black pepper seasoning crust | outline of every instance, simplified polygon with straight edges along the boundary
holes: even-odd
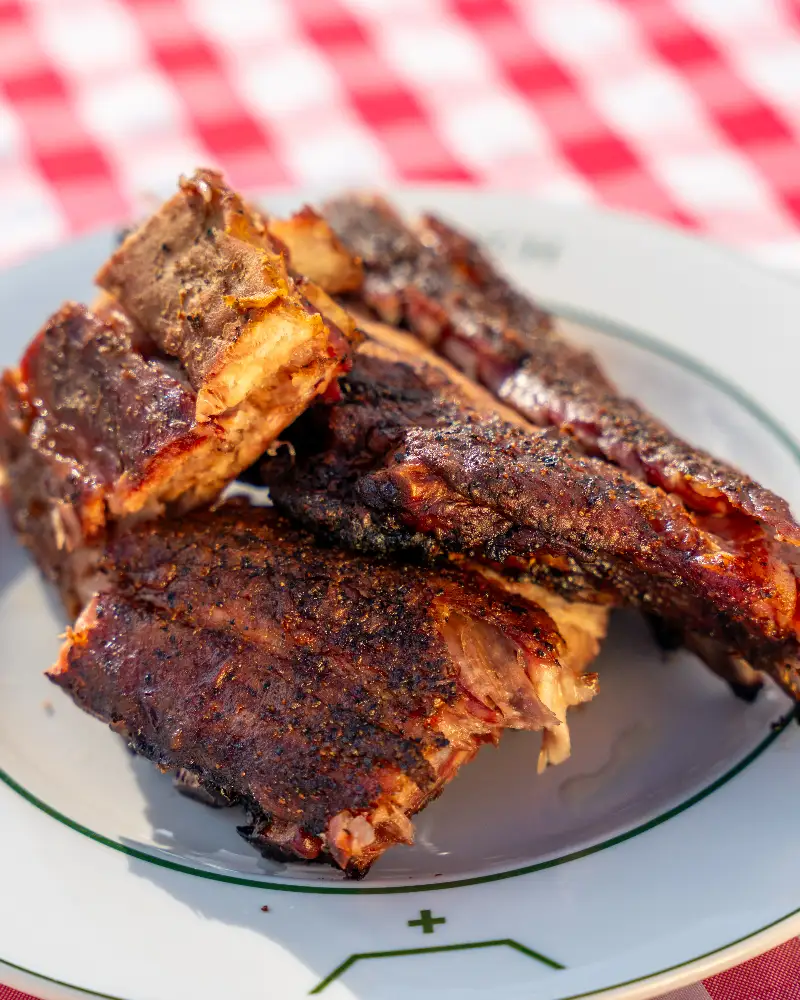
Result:
[[[591,354],[561,339],[550,316],[508,282],[475,243],[435,216],[424,216],[412,230],[381,197],[347,196],[327,202],[324,214],[344,244],[363,259],[365,276],[359,296],[386,322],[406,327],[535,425],[554,426],[576,439],[588,453],[600,455],[639,479],[670,491],[692,510],[722,514],[734,512],[757,522],[768,536],[800,547],[800,529],[786,501],[747,477],[741,471],[677,437],[636,401],[620,395]]]
[[[690,511],[677,497],[646,484],[604,460],[586,455],[577,444],[554,430],[531,432],[457,404],[458,390],[424,363],[369,356],[362,351],[344,382],[341,401],[316,408],[293,428],[291,439],[298,460],[293,465],[265,462],[263,469],[276,505],[308,526],[358,551],[406,552],[423,561],[466,556],[502,566],[509,572],[526,572],[571,596],[631,604],[676,626],[685,636],[698,635],[770,674],[796,698],[800,692],[795,549],[774,541],[743,518]]]
[[[84,708],[125,732],[132,746],[162,767],[186,772],[194,784],[227,801],[244,803],[253,821],[243,833],[265,851],[310,858],[329,857],[323,836],[338,813],[361,814],[378,808],[412,781],[415,789],[405,807],[412,813],[427,803],[482,742],[496,739],[505,722],[501,713],[474,700],[462,664],[443,634],[451,616],[480,625],[494,669],[502,671],[504,658],[519,672],[519,655],[532,657],[547,670],[558,670],[563,643],[552,620],[541,608],[517,596],[510,597],[486,581],[448,567],[435,571],[356,556],[320,546],[273,511],[230,503],[219,510],[142,524],[111,539],[104,565],[109,588],[77,626],[51,676]],[[522,693],[511,684],[510,703],[524,711],[526,727],[537,728],[553,720],[523,671]],[[361,874],[381,851],[403,835],[383,831],[367,856],[353,855],[348,870]],[[444,712],[461,726],[458,746],[450,745],[439,724]]]

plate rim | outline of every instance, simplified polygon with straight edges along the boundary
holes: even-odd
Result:
[[[617,984],[559,999],[564,1000],[580,1000],[591,997],[611,1000],[644,998],[700,980],[744,961],[800,933],[800,906],[795,910],[728,944],[668,968]],[[549,203],[551,207],[572,214],[624,223],[649,234],[718,251],[728,258],[736,258],[753,270],[796,287],[791,275],[768,267],[716,242],[633,213],[615,211],[598,206],[569,206]],[[742,403],[763,422],[800,458],[800,445],[780,423],[726,377],[718,376],[699,361],[658,339],[636,331],[639,342],[645,341],[665,356],[691,362],[694,371],[728,391],[733,389],[738,402]],[[14,988],[25,989],[46,987],[47,992],[39,994],[43,1000],[65,997],[93,996],[111,1000],[125,999],[54,979],[14,964],[0,957],[0,970],[3,974],[3,981],[13,986],[15,978],[21,985]],[[373,888],[376,892],[409,891],[443,888],[510,877],[518,872],[501,873],[448,883],[402,887]],[[106,227],[60,244],[5,270],[5,275],[21,266],[30,266],[70,246],[112,231]],[[722,782],[729,780],[747,764],[740,761],[733,769],[674,809],[682,811],[694,804],[698,796],[704,797]],[[437,192],[454,190],[443,185],[396,187],[395,192],[424,192],[434,199]],[[471,195],[502,195],[508,192],[470,190]],[[284,889],[286,884],[279,886],[264,883],[255,883],[263,888]],[[641,826],[664,822],[663,815]],[[610,839],[614,842],[628,838],[632,831],[626,831],[627,835]],[[558,308],[561,315],[566,317],[570,307]],[[779,736],[779,732],[765,737],[770,743]],[[144,859],[160,863],[160,859],[150,856]],[[5,970],[11,970],[15,973],[9,980]],[[285,198],[287,191],[273,193]],[[191,874],[208,874],[191,869]],[[744,760],[749,762],[753,751]],[[291,887],[296,892],[302,887]]]
[[[598,989],[556,998],[561,1000],[645,1000],[679,988],[701,982],[705,979],[761,955],[800,934],[800,906],[795,910],[752,933],[722,947],[656,972]],[[130,998],[93,990],[50,977],[10,962],[0,957],[0,972],[9,969],[15,974],[3,984],[27,993],[31,985],[36,989],[35,1000],[69,1000],[73,998],[94,997],[100,1000],[132,1000]],[[346,971],[340,966],[308,993],[313,995],[336,978],[335,973]],[[38,984],[44,984],[47,992],[38,993]],[[784,929],[794,928],[787,936]]]

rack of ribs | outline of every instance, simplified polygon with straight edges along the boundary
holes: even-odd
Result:
[[[431,364],[412,337],[403,351],[402,334],[370,327],[372,339],[359,347],[351,373],[341,383],[341,399],[316,405],[289,431],[295,457],[266,460],[262,470],[277,506],[312,529],[356,550],[413,553],[417,558],[479,561],[497,571],[525,574],[572,598],[633,605],[674,629],[718,672],[751,695],[759,682],[753,671],[769,672],[795,699],[800,695],[796,549],[766,533],[758,523],[734,515],[689,509],[679,498],[584,450],[568,435],[527,425],[518,414],[502,420],[493,401],[485,406],[476,388],[465,398],[463,378],[441,360]]]
[[[635,401],[620,395],[592,355],[564,340],[551,316],[504,278],[474,242],[434,216],[426,215],[409,226],[383,199],[373,196],[349,196],[329,201],[324,213],[343,242],[358,257],[364,272],[360,300],[387,322],[402,324],[536,426],[552,426],[573,437],[585,453],[601,457],[651,485],[660,487],[700,515],[718,515],[738,533],[758,533],[776,560],[794,563],[797,557],[786,550],[800,544],[800,531],[785,501],[729,465],[677,437]],[[747,696],[757,690],[757,677],[741,657],[727,654],[704,637],[648,616],[660,641],[666,646],[688,645],[730,680],[735,690]]]
[[[434,216],[426,215],[410,228],[384,199],[372,196],[351,196],[329,201],[323,214],[343,242],[361,260],[365,275],[359,295],[387,323],[406,326],[451,362],[535,425],[556,427],[573,436],[588,454],[601,456],[632,475],[679,498],[689,510],[735,518],[760,525],[767,538],[800,546],[800,530],[785,501],[724,462],[678,438],[636,401],[620,396],[591,354],[574,346],[559,335],[550,316],[510,284],[475,243]]]
[[[539,765],[563,759],[570,751],[565,709],[593,697],[597,675],[584,673],[605,630],[603,609],[553,606],[566,624],[562,634],[553,616],[531,600],[455,567],[405,566],[323,547],[272,511],[231,502],[221,508],[115,531],[105,556],[105,589],[93,598],[69,634],[50,677],[82,707],[125,736],[133,748],[165,769],[177,769],[216,801],[242,804],[251,820],[240,832],[264,853],[289,858],[329,860],[359,878],[391,844],[412,842],[412,816],[432,800],[484,743],[495,743],[504,728],[544,731]]]
[[[125,239],[96,277],[103,291],[92,309],[69,302],[49,320],[28,349],[19,369],[4,373],[0,387],[0,474],[17,531],[47,576],[60,587],[67,607],[75,614],[94,587],[94,569],[108,522],[150,516],[172,506],[186,509],[212,501],[235,476],[254,461],[317,395],[324,392],[346,367],[352,326],[347,314],[311,283],[290,276],[285,253],[268,233],[264,221],[211,171],[200,171],[180,184],[179,192]]]

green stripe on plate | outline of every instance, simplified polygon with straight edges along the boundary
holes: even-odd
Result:
[[[774,724],[770,733],[751,752],[728,771],[684,802],[638,826],[602,842],[556,858],[506,871],[448,881],[387,886],[313,885],[255,879],[190,866],[125,845],[89,829],[50,806],[20,785],[4,771],[0,770],[0,781],[23,798],[30,804],[64,825],[96,842],[134,858],[175,871],[201,878],[257,889],[302,893],[351,895],[408,893],[456,888],[494,882],[553,868],[594,854],[623,843],[659,826],[690,808],[736,777],[769,747],[784,731],[796,714],[793,710]]]

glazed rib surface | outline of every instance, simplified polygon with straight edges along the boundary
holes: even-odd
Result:
[[[468,573],[393,564],[324,548],[268,510],[231,506],[179,520],[149,523],[115,538],[107,553],[108,588],[91,602],[69,637],[51,677],[88,710],[124,733],[135,748],[165,767],[185,770],[213,793],[246,806],[253,820],[245,834],[264,850],[301,858],[333,860],[352,874],[362,874],[387,846],[412,839],[411,816],[433,798],[484,742],[495,742],[504,728],[544,730],[543,761],[562,759],[569,749],[565,709],[592,697],[597,678],[582,673],[587,661],[570,662],[566,644],[548,613],[532,602]]]
[[[409,227],[384,199],[370,196],[349,196],[327,202],[324,214],[347,247],[364,261],[365,276],[360,297],[387,322],[406,326],[535,425],[556,427],[574,437],[587,453],[599,455],[639,479],[670,492],[696,512],[742,518],[758,524],[768,539],[800,546],[800,529],[785,501],[730,465],[679,438],[636,401],[619,394],[592,355],[561,338],[548,314],[508,282],[475,243],[434,216],[425,216]]]
[[[569,595],[631,604],[671,624],[693,642],[695,636],[771,675],[796,696],[798,688],[798,654],[796,576],[792,548],[778,546],[747,522],[689,510],[677,498],[634,477],[602,459],[588,456],[570,439],[553,431],[539,431],[486,415],[458,402],[459,390],[442,372],[397,351],[393,360],[384,345],[377,351],[367,345],[358,355],[339,402],[315,408],[294,430],[292,440],[298,459],[288,471],[267,462],[265,468],[276,504],[318,531],[330,533],[349,546],[384,551],[412,551],[427,558],[470,556],[507,571],[524,571]]]

